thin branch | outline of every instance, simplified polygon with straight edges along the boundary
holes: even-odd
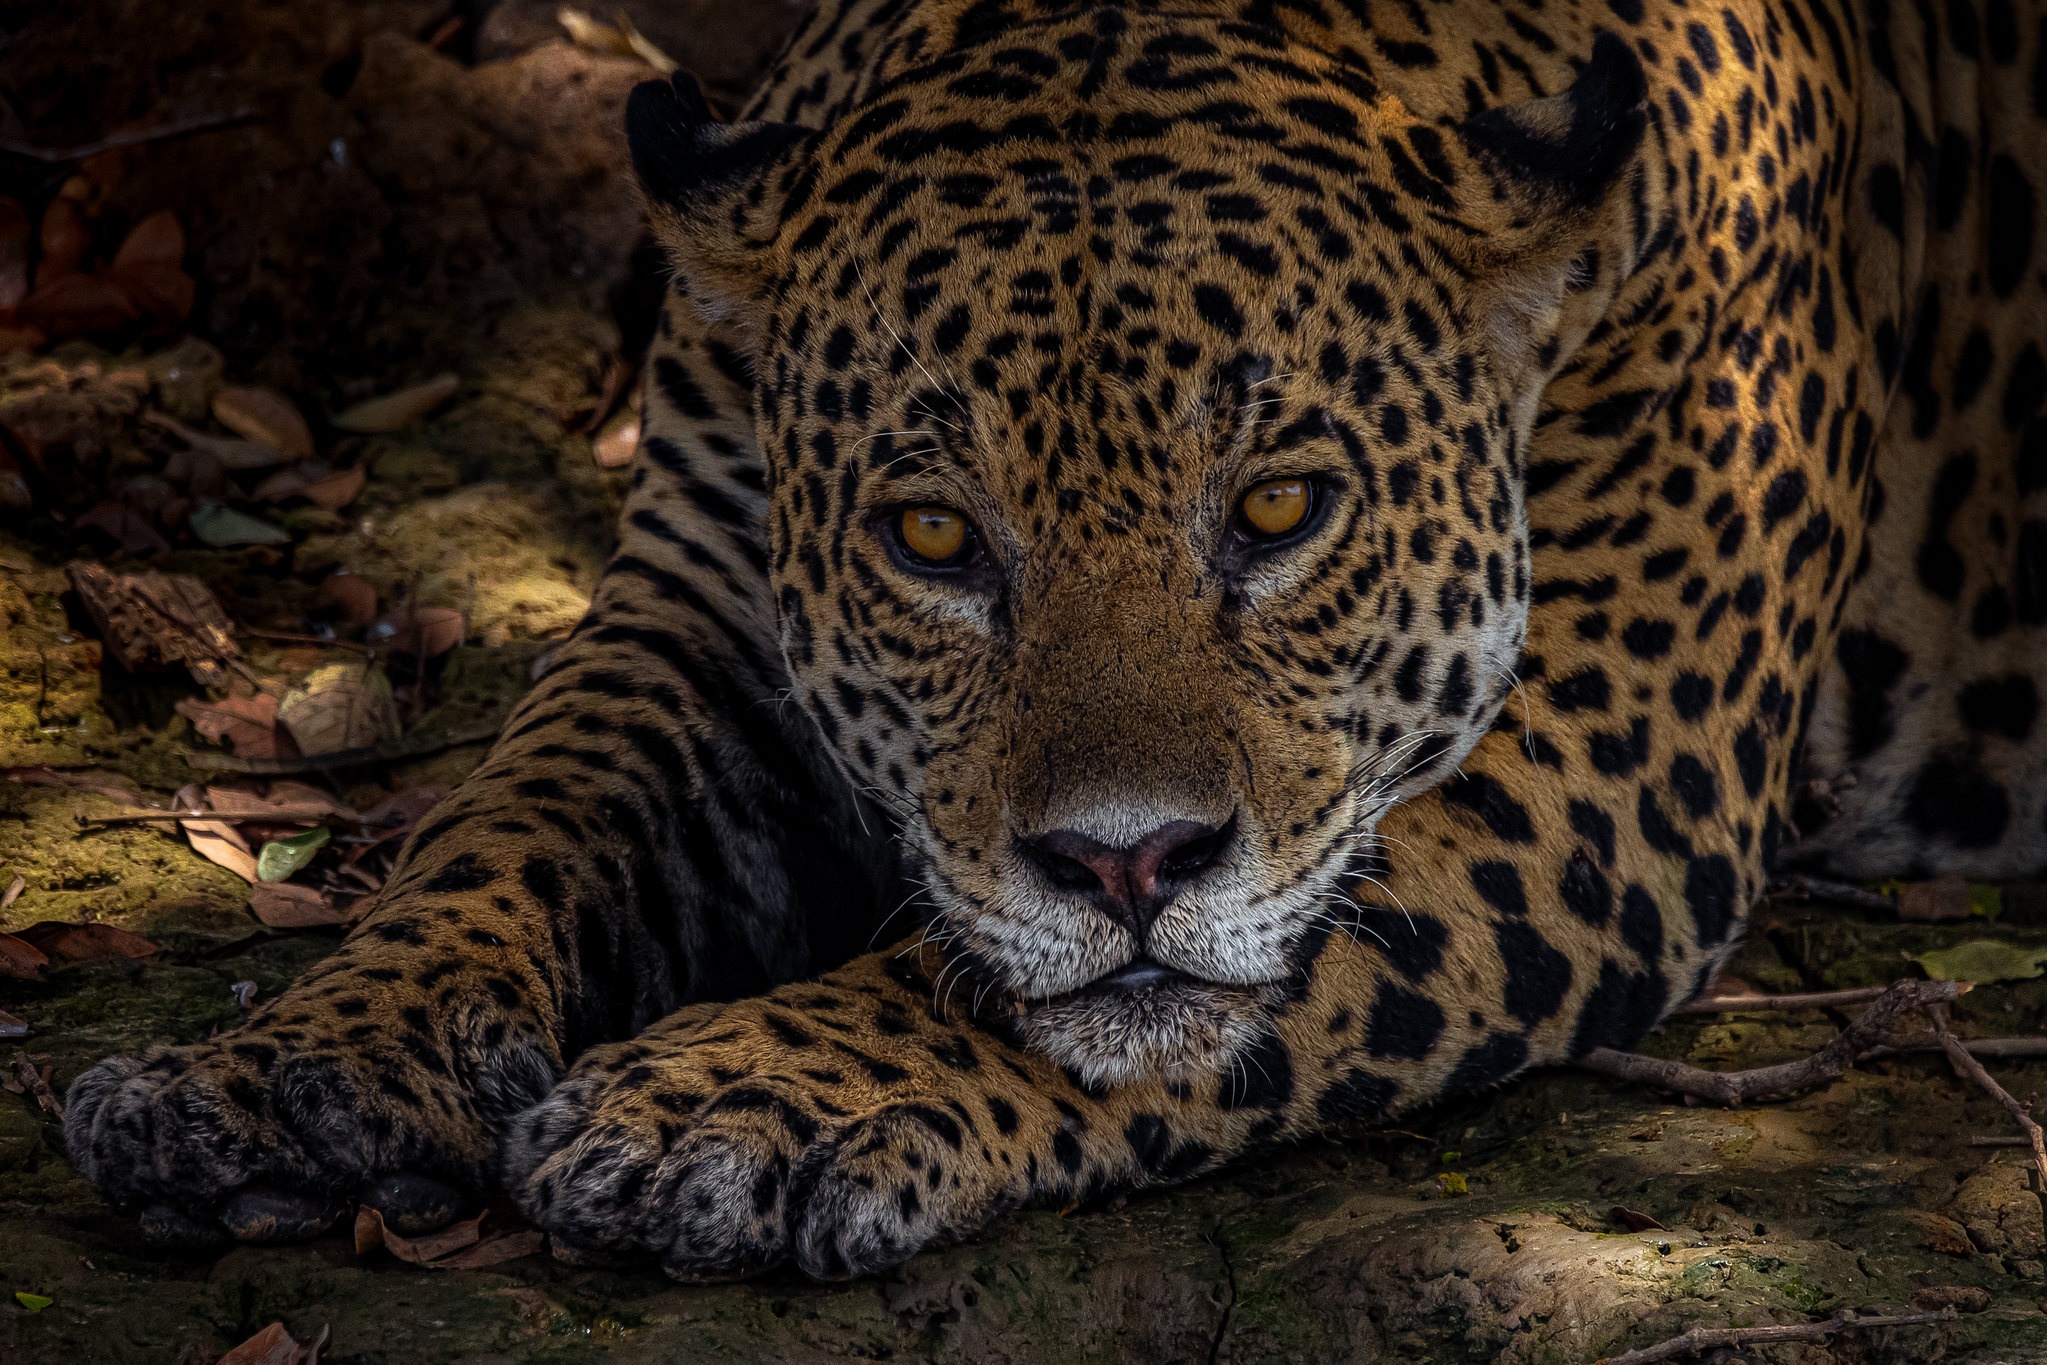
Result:
[[[63,148],[44,148],[13,138],[0,138],[0,152],[54,165],[86,160],[104,152],[166,140],[246,122],[256,117],[253,110],[244,108],[223,113],[203,114],[150,127],[112,134],[96,141]]]
[[[77,824],[86,829],[166,822],[182,824],[207,823],[243,824],[264,824],[325,823],[330,821],[359,824],[367,823],[360,814],[338,810],[331,804],[301,803],[282,803],[261,812],[232,813],[217,811],[169,811],[138,809],[102,816],[76,816]]]
[[[2047,1193],[2047,1136],[2032,1117],[2030,1104],[2018,1100],[2002,1087],[1949,1029],[1945,1009],[1935,1005],[1926,1012],[1943,1047],[1956,1070],[1999,1101],[2013,1117],[2028,1140],[2036,1170],[2037,1189]]]
[[[1869,1002],[1881,997],[1890,987],[1868,987],[1823,992],[1777,995],[1755,994],[1711,996],[1681,1004],[1671,1011],[1672,1015],[1701,1014],[1742,1011],[1822,1009]]]
[[[1900,1013],[1952,1001],[1961,994],[1961,983],[1905,980],[1895,984],[1870,1003],[1869,1007],[1821,1050],[1798,1061],[1734,1072],[1712,1072],[1680,1062],[1596,1047],[1577,1064],[1582,1068],[1630,1082],[1643,1083],[1734,1108],[1747,1101],[1782,1097],[1800,1092],[1839,1076],[1863,1054],[1885,1040],[1889,1025]]]
[[[1793,873],[1772,884],[1767,893],[1771,899],[1801,898],[1895,915],[1897,907],[1895,899],[1850,884]]]
[[[1600,1359],[1596,1365],[1647,1365],[1719,1347],[1742,1347],[1765,1344],[1822,1341],[1840,1331],[1923,1325],[1953,1320],[1959,1315],[1952,1306],[1937,1312],[1861,1317],[1849,1312],[1818,1322],[1744,1328],[1695,1328],[1658,1345]]]
[[[1958,1039],[1961,1045],[1973,1056],[2006,1058],[2047,1056],[2047,1035]],[[1944,1045],[1936,1034],[1920,1034],[1894,1040],[1871,1050],[1857,1060],[1866,1061],[1906,1052],[1943,1051]]]
[[[436,754],[451,748],[495,739],[501,727],[501,721],[436,734],[413,737],[380,745],[309,756],[286,758],[245,758],[224,753],[188,751],[186,763],[193,769],[236,772],[268,776],[300,774],[407,761]]]
[[[2018,1148],[2031,1146],[2030,1138],[2021,1136],[1971,1136],[1968,1145],[1973,1148]]]

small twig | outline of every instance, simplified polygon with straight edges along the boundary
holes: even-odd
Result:
[[[1889,987],[1868,987],[1833,991],[1778,995],[1757,994],[1712,996],[1681,1004],[1671,1011],[1672,1015],[1705,1014],[1737,1011],[1820,1009],[1870,1002],[1882,996]]]
[[[263,812],[233,813],[217,811],[180,811],[136,810],[95,817],[80,815],[75,818],[81,827],[87,829],[165,822],[184,824],[202,823],[249,824],[291,824],[303,822],[324,823],[331,821],[359,824],[369,823],[359,814],[338,811],[330,805],[284,803]]]
[[[367,655],[373,652],[370,648],[359,643],[337,639],[328,639],[311,635],[264,630],[243,625],[237,627],[238,633],[256,638],[280,643],[301,644],[341,649]]]
[[[2021,1136],[1971,1136],[1968,1145],[1973,1148],[2004,1148],[2027,1147],[2031,1145],[2029,1138]]]
[[[199,115],[146,128],[112,134],[96,141],[65,148],[42,148],[13,138],[0,138],[0,152],[51,164],[62,164],[85,160],[105,152],[175,138],[245,122],[255,118],[255,112],[245,108],[223,113]]]
[[[187,752],[186,761],[190,768],[270,776],[291,775],[406,761],[431,755],[463,745],[491,740],[498,734],[502,721],[426,736],[416,736],[389,743],[319,755],[284,758],[245,758],[231,754],[196,751]]]
[[[1897,908],[1894,898],[1849,884],[1792,873],[1773,884],[1768,891],[1769,898],[1784,898],[1787,894],[1811,900],[1837,904],[1895,915]]]
[[[25,1092],[32,1096],[40,1108],[60,1120],[64,1117],[64,1107],[53,1092],[42,1074],[24,1053],[17,1052],[9,1065],[16,1081]]]
[[[2047,1056],[2047,1036],[1958,1039],[1959,1043],[1976,1057],[2028,1057]],[[1858,1061],[1866,1061],[1905,1052],[1942,1051],[1945,1047],[1936,1035],[1922,1034],[1893,1040],[1870,1050]]]
[[[1734,1072],[1711,1072],[1685,1063],[1596,1047],[1577,1064],[1582,1068],[1631,1082],[1644,1083],[1734,1108],[1747,1101],[1792,1095],[1840,1075],[1864,1053],[1884,1040],[1889,1025],[1900,1013],[1954,1000],[1961,992],[1961,983],[1905,980],[1895,984],[1870,1003],[1869,1007],[1821,1050],[1798,1061]]]
[[[2047,1195],[2047,1135],[2032,1117],[2030,1104],[2018,1100],[2002,1087],[1949,1029],[1945,1009],[1935,1005],[1926,1012],[1943,1047],[1956,1070],[1999,1101],[2014,1118],[2028,1141],[2036,1170],[2037,1189]]]
[[[1744,1328],[1695,1328],[1657,1345],[1602,1359],[1596,1365],[1646,1365],[1718,1347],[1740,1347],[1763,1344],[1822,1341],[1839,1331],[1922,1325],[1954,1320],[1959,1314],[1951,1307],[1936,1312],[1862,1317],[1849,1312],[1818,1322]]]

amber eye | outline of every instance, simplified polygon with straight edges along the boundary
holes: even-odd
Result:
[[[1259,483],[1246,492],[1240,503],[1240,517],[1245,531],[1256,538],[1274,539],[1288,535],[1301,527],[1307,519],[1313,507],[1313,490],[1308,480],[1300,478],[1279,478]]]
[[[971,549],[972,531],[966,517],[955,509],[942,506],[928,505],[904,509],[899,515],[896,529],[902,548],[914,559],[932,567],[949,567],[958,563]]]

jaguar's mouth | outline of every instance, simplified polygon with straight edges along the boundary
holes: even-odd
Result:
[[[1147,957],[1139,956],[1122,967],[1101,976],[1071,994],[1075,997],[1094,995],[1107,998],[1176,985],[1204,986],[1213,984]]]
[[[1025,1007],[1023,1024],[1027,1043],[1094,1083],[1118,1084],[1153,1077],[1183,1079],[1219,1072],[1258,1034],[1265,1013],[1256,988],[1205,980],[1142,956],[1066,994]]]

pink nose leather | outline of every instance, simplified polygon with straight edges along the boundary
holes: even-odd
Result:
[[[1203,856],[1181,858],[1169,872],[1162,873],[1169,860],[1221,832],[1218,827],[1180,819],[1156,828],[1132,846],[1115,848],[1072,830],[1055,830],[1029,842],[1039,862],[1076,890],[1086,890],[1102,911],[1141,938],[1168,902],[1179,883],[1212,865],[1223,841]],[[1076,884],[1084,880],[1081,868],[1092,875],[1099,886],[1084,888]]]

